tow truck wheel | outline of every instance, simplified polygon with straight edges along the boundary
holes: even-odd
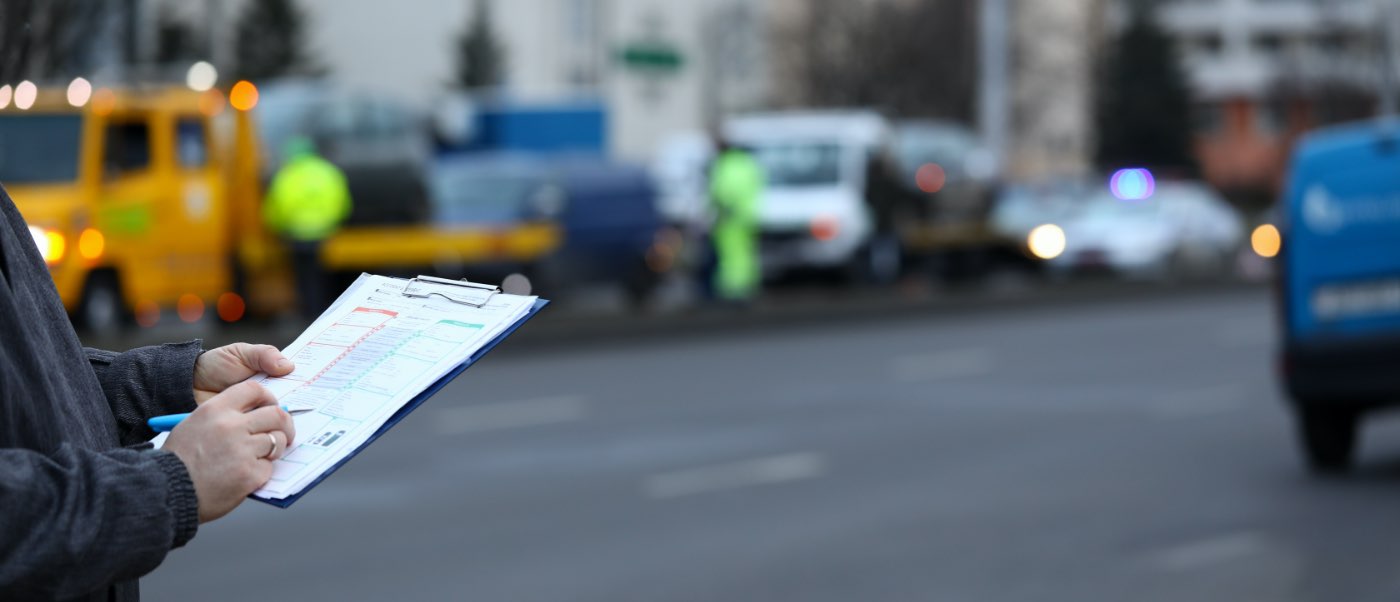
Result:
[[[116,275],[108,270],[90,273],[75,316],[81,328],[94,335],[101,336],[110,336],[120,333],[126,323],[127,309],[124,305]]]
[[[1318,474],[1334,474],[1346,472],[1351,468],[1354,459],[1360,415],[1357,411],[1344,408],[1299,406],[1296,413],[1301,444],[1309,469]]]

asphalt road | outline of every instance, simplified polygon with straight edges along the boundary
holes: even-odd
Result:
[[[1344,480],[1314,480],[1302,472],[1271,368],[1272,318],[1265,292],[1239,290],[1100,303],[927,316],[633,341],[500,351],[490,356],[288,511],[251,502],[201,532],[143,583],[150,600],[507,600],[511,601],[908,600],[1044,601],[1267,600],[1400,600],[1400,423],[1379,421],[1369,426],[1359,473]]]

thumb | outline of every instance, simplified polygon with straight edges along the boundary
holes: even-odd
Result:
[[[233,351],[244,365],[256,372],[263,372],[273,376],[283,376],[292,372],[294,368],[293,362],[282,354],[278,349],[270,345],[253,345],[245,343],[238,343],[233,345]]]

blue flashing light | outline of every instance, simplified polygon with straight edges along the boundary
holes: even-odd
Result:
[[[1116,171],[1110,179],[1109,184],[1110,190],[1115,197],[1121,200],[1130,201],[1144,200],[1150,198],[1155,190],[1155,181],[1153,175],[1148,169],[1140,168],[1127,168]]]

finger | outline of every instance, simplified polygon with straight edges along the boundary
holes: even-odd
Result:
[[[264,432],[253,433],[244,438],[243,448],[247,450],[247,456],[261,460],[276,460],[285,450],[285,438],[279,430],[278,431]]]
[[[276,406],[276,397],[268,390],[256,381],[249,380],[226,389],[204,404],[206,406],[225,407],[240,412],[246,412],[264,406]]]
[[[274,461],[281,458],[285,453],[288,446],[285,434],[280,431],[270,431],[273,443],[272,451],[266,457],[267,460]]]
[[[248,433],[256,433],[274,431],[281,431],[285,433],[287,426],[291,419],[290,415],[279,407],[274,405],[260,407],[243,415]]]
[[[235,343],[229,347],[244,365],[256,372],[264,372],[273,376],[283,376],[292,372],[294,368],[293,362],[271,345],[253,345],[245,343]]]

